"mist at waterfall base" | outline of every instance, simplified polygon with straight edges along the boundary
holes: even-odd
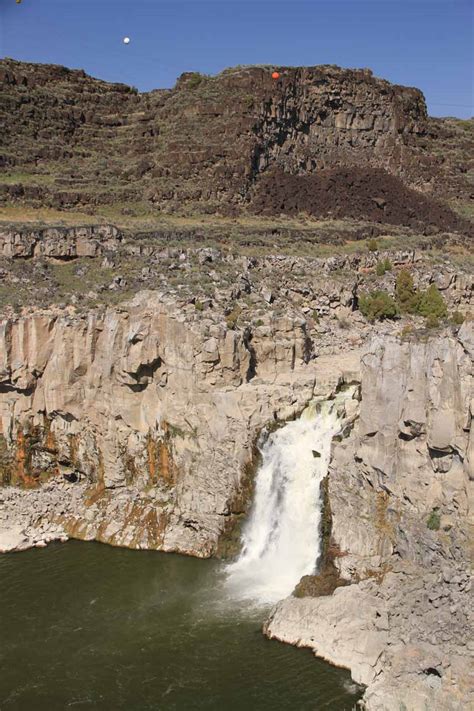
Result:
[[[254,499],[249,519],[243,530],[241,555],[236,562],[229,565],[227,585],[232,594],[242,599],[249,599],[261,603],[274,603],[290,594],[303,575],[313,574],[321,551],[320,521],[321,517],[321,483],[328,470],[332,440],[341,427],[340,407],[341,396],[334,400],[312,403],[297,420],[288,423],[268,436],[260,448],[262,461],[257,474]]]

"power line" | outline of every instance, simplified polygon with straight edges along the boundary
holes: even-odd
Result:
[[[433,102],[428,99],[427,98],[427,102],[431,105],[440,106],[456,107],[469,108],[474,108],[474,104],[465,104],[447,103]]]

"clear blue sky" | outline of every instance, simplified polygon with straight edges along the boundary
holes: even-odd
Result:
[[[347,67],[371,67],[375,74],[396,83],[419,87],[425,94],[431,115],[455,115],[463,117],[473,116],[473,0],[214,0],[22,0],[21,5],[12,0],[0,0],[0,55],[29,61],[57,63],[82,69],[99,78],[131,84],[142,90],[171,86],[182,71],[215,73],[230,65],[259,63],[285,65],[337,64]],[[121,40],[130,35],[131,42],[127,47]]]

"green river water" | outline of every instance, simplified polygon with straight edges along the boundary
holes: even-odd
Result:
[[[239,711],[312,710],[351,711],[361,694],[350,681],[350,674],[314,658],[311,652],[265,639],[260,630],[268,609],[251,607],[230,599],[223,585],[223,564],[212,560],[201,560],[162,553],[124,550],[99,544],[73,541],[0,557],[0,710],[53,711],[64,709],[131,709]]]

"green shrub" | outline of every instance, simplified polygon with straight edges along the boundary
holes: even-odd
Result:
[[[402,269],[398,274],[396,280],[395,294],[398,305],[402,313],[416,313],[417,311],[420,297],[415,288],[412,276],[408,270]]]
[[[254,96],[249,94],[244,97],[244,102],[245,106],[248,110],[252,110],[253,109],[255,105],[255,101]]]
[[[460,120],[458,121],[458,125],[463,129],[474,133],[474,123],[472,119],[469,119],[465,120]]]
[[[438,328],[440,324],[439,320],[436,316],[432,315],[430,315],[425,319],[425,324],[426,328],[431,329]]]
[[[230,330],[234,330],[236,328],[239,316],[240,316],[242,309],[237,303],[230,312],[226,316],[226,322],[227,326]]]
[[[376,272],[378,276],[382,276],[387,272],[392,270],[392,265],[389,259],[385,257],[385,259],[380,261],[377,263]]]
[[[378,251],[378,244],[376,240],[374,239],[368,240],[367,247],[370,252],[374,252]]]
[[[371,322],[388,318],[394,318],[398,313],[397,305],[392,297],[386,291],[375,291],[369,294],[362,294],[359,300],[359,307],[362,314]]]
[[[438,531],[440,527],[441,519],[438,508],[434,508],[431,512],[428,518],[426,523],[427,527],[431,530]]]
[[[201,301],[196,301],[195,304],[195,309],[198,311],[203,311],[204,307],[204,306]]]
[[[204,78],[205,77],[198,72],[194,72],[189,78],[187,81],[187,87],[191,89],[194,89],[198,87],[202,82]]]
[[[411,275],[408,270],[402,269],[397,276],[395,291],[396,299],[400,312],[405,313],[418,314],[425,317],[427,328],[435,328],[439,326],[439,320],[447,317],[447,307],[444,299],[435,284],[430,285],[426,291],[422,292],[417,292]]]
[[[461,312],[457,311],[456,311],[452,313],[451,318],[452,322],[456,325],[461,325],[464,323],[465,317]]]
[[[433,283],[421,296],[417,309],[418,313],[427,318],[432,317],[439,319],[445,318],[447,315],[447,307],[443,297],[436,286]]]

